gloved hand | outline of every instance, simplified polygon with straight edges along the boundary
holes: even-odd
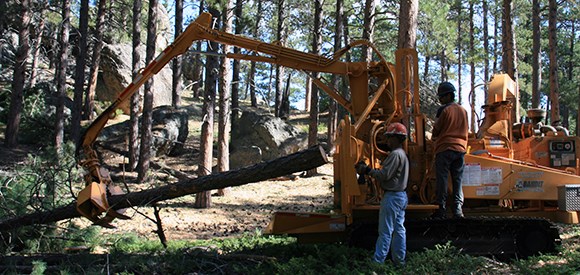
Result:
[[[358,174],[363,175],[368,174],[371,170],[371,168],[367,166],[367,164],[363,161],[361,161],[356,164],[355,163],[355,168]]]

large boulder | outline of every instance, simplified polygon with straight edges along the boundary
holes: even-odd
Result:
[[[113,102],[119,95],[132,81],[131,63],[132,57],[132,46],[128,44],[119,44],[113,45],[105,44],[101,54],[100,70],[96,92],[96,98],[101,101],[106,101]],[[171,104],[172,94],[171,95],[172,85],[172,73],[171,66],[167,65],[154,76],[153,88],[154,98],[153,103],[154,107]],[[127,101],[121,108],[125,114],[129,114],[129,102]],[[144,47],[140,47],[141,56],[145,56]]]
[[[184,108],[175,108],[171,106],[159,106],[153,110],[152,119],[153,119],[152,130],[152,139],[151,154],[155,156],[168,155],[176,155],[180,154],[182,150],[188,135],[188,111]],[[129,133],[130,121],[126,121],[106,127],[99,136],[98,141],[108,145],[118,147],[125,151]]]
[[[254,164],[263,161],[267,161],[299,151],[307,148],[307,134],[302,132],[297,128],[270,114],[260,113],[253,110],[245,110],[239,120],[239,125],[232,131],[230,161],[230,166],[234,169]]]
[[[113,102],[124,89],[127,86],[132,82],[132,46],[130,42],[126,44],[105,44],[101,53],[100,72],[98,78],[96,92],[96,99],[103,101],[108,101]],[[172,73],[171,64],[169,63],[153,77],[154,81],[153,88],[154,97],[153,106],[171,105],[172,101]],[[159,5],[157,13],[159,18],[157,28],[159,34],[156,40],[156,56],[164,50],[174,38],[171,32],[171,28],[169,16],[163,5]],[[143,61],[146,55],[145,50],[145,46],[143,45],[138,48],[142,61],[140,65],[144,69]],[[120,107],[125,114],[129,114],[129,102]]]

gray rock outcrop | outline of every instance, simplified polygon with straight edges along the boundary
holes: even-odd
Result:
[[[123,44],[111,45],[105,44],[103,49],[101,58],[99,78],[97,82],[96,98],[101,101],[108,101],[113,102],[124,89],[127,86],[132,82],[131,62],[132,58],[131,56],[132,48],[130,44]],[[171,104],[172,73],[171,66],[167,65],[154,76],[154,84],[153,88],[154,98],[153,103],[154,107]],[[129,113],[129,102],[120,107],[126,115]],[[144,47],[140,47],[141,56],[145,56]]]
[[[183,108],[176,108],[169,106],[159,106],[153,110],[152,140],[151,153],[154,156],[169,155],[176,155],[180,154],[188,135],[188,121],[189,115],[187,109]],[[130,122],[129,120],[109,126],[103,129],[97,141],[105,143],[110,146],[121,148],[124,150],[127,143],[129,132]]]
[[[281,119],[268,114],[264,114],[251,110],[245,110],[239,120],[239,125],[232,133],[232,137],[230,159],[230,165],[232,169],[236,169],[264,161],[270,160],[299,151],[307,147],[307,135],[295,127],[287,123]]]

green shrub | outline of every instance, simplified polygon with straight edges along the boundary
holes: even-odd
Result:
[[[74,157],[74,146],[71,142],[64,145],[61,153],[56,153],[54,148],[48,148],[41,154],[37,156],[30,155],[24,165],[15,167],[13,171],[0,176],[0,219],[4,220],[38,211],[48,211],[68,204],[74,201],[74,195],[72,194],[73,184],[77,184],[78,179],[82,178]],[[9,232],[3,232],[1,236],[3,241],[0,246],[3,251],[15,251],[42,252],[59,250],[65,246],[80,242],[86,244],[97,233],[91,232],[95,229],[81,230],[69,223],[61,227],[56,224],[22,227]]]
[[[427,249],[423,252],[411,253],[409,254],[405,270],[405,274],[464,274],[468,271],[484,270],[485,264],[484,258],[471,256],[461,253],[462,252],[448,243],[444,245],[436,245],[434,249]]]
[[[580,270],[580,256],[577,252],[565,251],[558,255],[541,255],[518,261],[514,261],[514,265],[520,274],[544,274],[548,275],[557,274],[578,274],[578,270]]]

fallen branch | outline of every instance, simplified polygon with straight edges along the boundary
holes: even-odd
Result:
[[[109,203],[115,210],[132,207],[150,205],[154,203],[204,191],[243,185],[250,183],[258,182],[298,172],[309,170],[327,163],[326,155],[322,147],[316,146],[305,150],[273,160],[256,164],[252,166],[226,172],[208,175],[193,179],[181,180],[174,184],[127,194],[109,197]],[[34,224],[47,224],[66,219],[81,217],[76,210],[75,203],[71,201],[69,205],[54,209],[51,211],[37,212],[0,221],[0,231],[4,231]]]
[[[153,203],[154,210],[154,214],[156,219],[156,223],[157,229],[155,232],[158,236],[164,248],[167,248],[167,239],[165,235],[162,223],[162,220],[159,214],[160,212],[160,210],[156,203],[154,205]]]

